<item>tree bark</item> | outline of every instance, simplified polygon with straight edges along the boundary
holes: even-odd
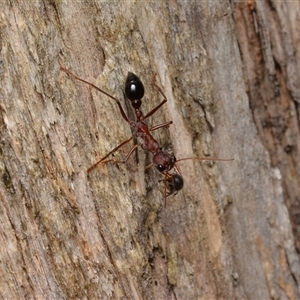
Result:
[[[1,78],[0,109],[1,146],[0,150],[0,234],[0,291],[2,299],[279,299],[300,299],[299,229],[300,137],[299,131],[300,75],[300,6],[299,2],[227,1],[114,2],[90,1],[46,1],[3,1],[0,19],[1,44],[0,73]],[[203,157],[235,158],[230,162],[203,162],[192,160],[177,162],[184,180],[184,187],[176,196],[167,198],[167,207],[163,206],[163,176],[152,168],[144,170],[153,156],[140,148],[125,164],[108,163],[100,165],[87,175],[86,169],[133,133],[113,100],[60,71],[61,65],[119,99],[129,117],[135,119],[130,105],[124,98],[124,84],[128,71],[135,72],[146,86],[142,109],[145,114],[161,102],[162,98],[151,85],[151,77],[157,72],[157,80],[169,101],[149,119],[149,127],[173,120],[169,129],[156,130],[153,134],[163,148],[178,158]],[[132,146],[129,142],[113,155],[117,159],[123,159]]]

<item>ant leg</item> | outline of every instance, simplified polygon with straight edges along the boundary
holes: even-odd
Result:
[[[167,172],[164,174],[165,176],[163,180],[164,186],[164,206],[166,209],[167,201],[167,197],[173,193],[171,193],[167,194],[167,180],[173,177],[172,176],[172,175]]]
[[[152,84],[160,93],[163,97],[164,98],[162,102],[159,104],[153,109],[144,116],[143,116],[142,120],[145,120],[146,119],[155,113],[161,106],[167,102],[167,99],[161,88],[156,84],[155,79],[156,74],[154,74],[152,80]]]
[[[97,162],[91,166],[87,169],[87,173],[88,173],[93,170],[96,166],[102,162],[110,155],[116,151],[124,145],[133,139],[133,136],[128,139],[124,141],[119,145],[112,150],[101,159]]]
[[[167,194],[166,196],[167,192],[167,187],[166,189],[167,185],[166,183],[167,177],[168,176],[165,176],[164,181],[164,206],[166,209],[167,199]]]
[[[169,174],[165,174],[165,175],[164,179],[160,180],[159,181],[159,182],[163,182],[164,186],[164,190],[163,192],[160,188],[159,190],[162,194],[164,198],[164,206],[166,209],[167,201],[167,197],[171,196],[173,193],[173,197],[177,196],[178,190],[169,192],[167,192],[167,183],[168,179],[172,178],[167,175],[171,175]]]
[[[203,157],[205,158],[199,157],[188,157],[186,158],[179,159],[175,162],[178,163],[180,161],[188,160],[192,160],[207,161],[233,161],[234,159],[235,158],[225,159],[221,158],[209,157]]]
[[[155,164],[151,163],[145,167],[145,171],[146,170],[150,168]]]
[[[166,209],[166,198],[170,195],[167,195],[166,182],[166,177],[163,179],[158,181],[158,182],[162,182],[162,180],[164,184],[164,188],[163,192],[160,188],[159,190],[162,194],[164,198],[164,206]]]
[[[114,100],[117,104],[119,108],[121,114],[125,121],[131,125],[129,126],[133,126],[134,124],[127,116],[124,111],[119,100],[93,84],[77,76],[67,69],[61,66],[60,65],[60,70],[68,74],[77,80],[87,84]]]
[[[117,164],[120,163],[126,163],[132,154],[137,148],[139,145],[140,147],[140,144],[136,144],[129,152],[126,156],[124,160],[119,161],[112,159],[104,160],[100,162],[105,163],[112,162]]]
[[[156,125],[150,128],[149,131],[154,131],[161,128],[170,126],[173,122],[174,121],[170,121],[165,123],[157,125]]]
[[[167,98],[164,93],[162,89],[157,85],[156,80],[156,76],[157,74],[155,73],[152,78],[152,85],[156,88],[166,101],[167,101]]]
[[[143,116],[142,120],[145,120],[146,119],[155,113],[161,106],[167,102],[167,101],[166,97],[162,102],[149,112],[144,116]]]

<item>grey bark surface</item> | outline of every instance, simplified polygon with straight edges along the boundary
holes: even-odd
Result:
[[[299,116],[300,94],[300,2],[226,1],[125,1],[121,2],[83,1],[3,1],[0,19],[0,128],[1,132],[0,155],[0,296],[4,299],[300,299],[300,266],[299,262],[300,238],[299,220],[300,152]],[[149,126],[172,120],[170,128],[155,131],[154,135],[164,149],[175,154],[178,159],[186,157],[206,157],[235,158],[233,162],[202,162],[191,160],[178,162],[185,183],[182,191],[167,200],[167,207],[163,207],[163,176],[153,169],[144,169],[151,161],[151,155],[140,149],[124,164],[106,163],[87,174],[86,169],[132,134],[113,100],[60,71],[60,66],[66,67],[119,99],[131,119],[135,115],[124,98],[123,89],[128,70],[136,73],[144,83],[146,91],[142,107],[145,114],[163,100],[151,85],[152,74],[157,73],[157,80],[169,101],[149,119]],[[113,155],[123,159],[133,145],[129,143]]]

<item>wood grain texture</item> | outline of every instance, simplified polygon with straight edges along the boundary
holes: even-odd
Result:
[[[299,80],[300,6],[298,2],[224,1],[148,1],[105,2],[99,1],[40,1],[32,2],[3,0],[0,18],[0,130],[1,134],[0,153],[0,243],[0,294],[3,299],[289,299],[299,299],[299,185],[300,178],[299,153]],[[61,65],[120,99],[129,117],[134,118],[130,105],[124,100],[123,89],[128,70],[136,73],[144,83],[146,91],[142,107],[145,114],[163,100],[151,86],[151,78],[154,72],[169,101],[148,122],[153,126],[173,119],[171,128],[155,131],[154,135],[164,149],[174,153],[178,159],[191,156],[233,158],[234,162],[213,162],[183,161],[178,163],[185,182],[184,188],[163,207],[161,175],[153,168],[144,171],[152,157],[141,149],[124,165],[103,164],[87,175],[87,168],[132,134],[114,102],[103,94],[59,71]],[[114,157],[124,157],[132,145],[125,145]]]

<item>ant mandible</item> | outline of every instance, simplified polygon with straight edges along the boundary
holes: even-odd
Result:
[[[143,149],[152,153],[153,155],[152,162],[148,167],[154,165],[158,171],[164,175],[164,203],[166,207],[166,197],[174,193],[177,194],[177,192],[183,188],[184,181],[176,165],[176,162],[193,159],[206,161],[210,160],[217,161],[229,161],[234,159],[223,159],[208,157],[206,158],[192,157],[176,160],[175,156],[164,151],[162,149],[156,139],[151,134],[151,132],[161,128],[170,126],[173,121],[166,122],[149,128],[147,124],[144,121],[155,113],[161,106],[167,102],[167,98],[161,88],[157,85],[155,80],[156,74],[153,75],[152,84],[163,97],[163,101],[154,108],[148,113],[145,116],[140,109],[142,103],[142,99],[144,95],[144,87],[142,82],[136,75],[131,72],[128,73],[125,85],[125,95],[130,100],[136,116],[136,122],[129,119],[123,109],[119,100],[93,84],[75,75],[70,71],[63,67],[60,67],[60,70],[68,74],[74,78],[89,85],[115,101],[118,106],[123,119],[133,128],[134,132],[132,136],[113,149],[98,161],[87,169],[87,173],[91,172],[99,163],[106,163],[111,161],[117,163],[126,163],[132,154],[139,146]],[[106,159],[113,153],[133,139],[139,137],[144,142],[135,144],[126,156],[124,160],[118,161],[111,159]]]

